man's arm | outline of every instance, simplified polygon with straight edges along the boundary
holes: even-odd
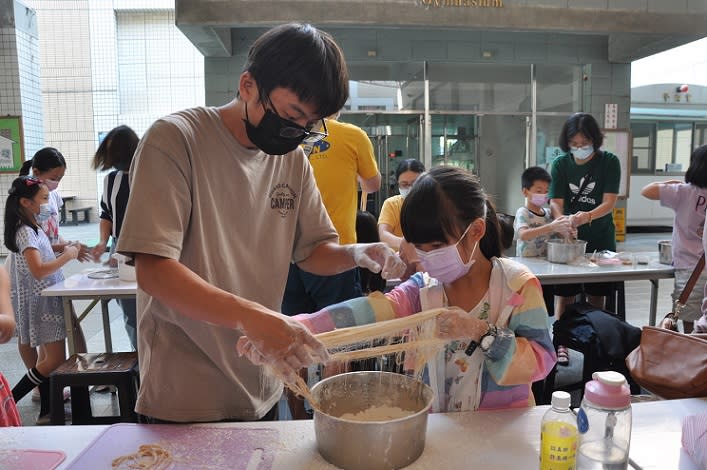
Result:
[[[297,363],[292,368],[304,367],[313,361],[306,357],[307,352],[304,345],[308,347],[310,352],[326,357],[326,353],[322,345],[308,333],[306,329],[298,322],[258,304],[213,286],[176,260],[153,255],[135,253],[135,264],[138,284],[140,288],[166,306],[187,317],[225,327],[239,330],[248,336],[264,354],[271,358],[292,356]]]
[[[380,189],[381,183],[381,176],[379,172],[376,175],[370,178],[364,179],[359,176],[359,180],[361,187],[362,191],[368,193],[372,193],[376,192]]]

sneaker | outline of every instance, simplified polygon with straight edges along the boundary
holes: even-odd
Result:
[[[41,402],[40,392],[38,387],[35,387],[32,392],[31,398],[32,402],[36,402],[37,403]],[[70,398],[71,396],[70,391],[70,387],[69,389],[68,387],[64,389],[63,394],[63,398],[64,402],[67,402]]]

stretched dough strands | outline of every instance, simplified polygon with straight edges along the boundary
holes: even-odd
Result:
[[[349,351],[343,351],[330,355],[330,360],[342,362],[357,360],[414,350],[425,348],[441,348],[449,341],[440,339],[418,339],[418,340],[375,347],[371,347]]]
[[[441,308],[427,310],[410,316],[359,326],[339,329],[315,335],[329,350],[355,345],[355,349],[339,351],[331,355],[331,359],[335,361],[347,362],[353,360],[363,359],[410,351],[414,353],[414,375],[419,375],[426,362],[433,357],[448,341],[437,338],[436,317],[446,310]],[[298,374],[295,381],[283,380],[286,386],[298,395],[308,400],[313,407],[317,409],[317,404],[306,383]],[[374,340],[393,337],[406,337],[407,341],[379,346],[373,346]]]
[[[420,312],[413,315],[370,324],[352,327],[337,329],[327,332],[315,335],[315,337],[323,343],[328,350],[336,347],[358,343],[378,338],[391,336],[417,326],[431,319],[435,318],[447,309],[437,308]]]

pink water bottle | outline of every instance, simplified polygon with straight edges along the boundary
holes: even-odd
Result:
[[[577,426],[579,434],[579,450],[577,454],[577,469],[609,469],[613,470],[626,469],[628,464],[632,419],[630,390],[624,376],[617,372],[607,371],[605,372],[594,372],[592,380],[585,385],[585,392],[577,419]]]

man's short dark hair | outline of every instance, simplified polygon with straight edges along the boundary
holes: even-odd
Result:
[[[525,169],[521,177],[522,189],[530,189],[536,181],[543,181],[548,183],[548,184],[552,182],[551,176],[544,168],[536,166]]]
[[[267,102],[269,94],[276,88],[282,87],[293,91],[302,102],[313,104],[319,117],[329,116],[342,109],[349,96],[348,73],[343,53],[331,35],[308,24],[289,23],[272,28],[259,37],[250,48],[244,70],[250,72],[258,85],[261,101]]]
[[[569,142],[576,134],[581,133],[587,138],[592,141],[593,147],[595,151],[600,149],[603,144],[603,135],[600,130],[598,123],[593,116],[587,113],[575,113],[564,123],[559,139],[559,147],[565,152],[570,152],[570,147]]]

